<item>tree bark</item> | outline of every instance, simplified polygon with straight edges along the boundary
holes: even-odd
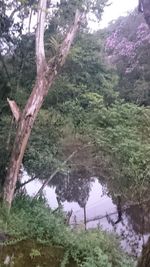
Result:
[[[149,27],[150,27],[150,0],[143,0],[143,11],[145,20]]]
[[[7,172],[3,189],[3,201],[7,206],[10,210],[15,190],[17,180],[21,164],[31,132],[34,123],[38,113],[48,92],[48,91],[56,77],[59,70],[65,62],[67,56],[69,52],[70,48],[80,24],[81,14],[77,9],[74,22],[72,26],[67,34],[56,55],[48,64],[45,59],[44,42],[44,26],[45,20],[46,4],[47,0],[40,0],[39,3],[38,13],[37,20],[36,43],[36,55],[37,75],[35,85],[24,109],[19,119],[18,126],[14,143],[11,155],[9,166]]]
[[[138,8],[140,13],[141,11],[144,15],[145,20],[148,26],[150,27],[150,0],[139,0],[139,8]]]

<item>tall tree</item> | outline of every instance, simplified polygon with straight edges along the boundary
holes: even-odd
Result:
[[[106,48],[107,60],[115,65],[119,78],[119,83],[117,88],[121,97],[122,97],[127,101],[133,102],[140,105],[150,105],[150,98],[149,89],[150,81],[149,77],[150,71],[150,50],[149,52],[150,33],[149,28],[145,22],[142,15],[137,16],[137,12],[135,11],[126,16],[119,18],[116,22],[108,27],[108,37],[106,40]]]
[[[67,35],[60,47],[59,51],[58,51],[56,56],[50,62],[46,62],[44,47],[44,29],[46,9],[47,0],[40,0],[38,7],[37,25],[36,36],[36,57],[37,75],[34,87],[24,109],[20,115],[15,139],[11,156],[10,162],[7,173],[4,186],[3,193],[3,199],[7,204],[10,209],[13,198],[15,188],[20,167],[24,153],[26,148],[33,124],[44,100],[49,88],[53,82],[60,68],[64,63],[69,51],[75,35],[78,29],[81,18],[82,13],[78,10],[76,12],[74,22],[72,26],[69,30]]]
[[[87,5],[85,5],[85,1],[71,1],[71,3],[75,5],[73,6],[76,10],[74,13],[74,21],[72,26],[68,27],[68,31],[64,40],[59,46],[55,56],[49,60],[46,60],[45,54],[44,43],[45,20],[47,12],[46,10],[48,2],[47,0],[39,0],[37,14],[36,44],[36,64],[37,72],[34,86],[23,111],[21,113],[13,102],[9,102],[13,115],[15,114],[15,119],[17,111],[17,129],[9,164],[3,190],[3,200],[7,205],[9,209],[10,209],[13,198],[18,175],[24,154],[31,132],[34,122],[46,96],[60,69],[64,64],[75,36],[78,30],[81,21],[84,16],[85,12],[89,11],[89,7],[95,11],[93,1],[91,1],[91,6],[89,1],[87,1]],[[100,12],[99,11],[100,15],[107,0],[99,0],[95,3],[100,6],[97,8]],[[63,2],[67,4],[67,1],[63,1]],[[84,2],[84,6],[82,4]]]

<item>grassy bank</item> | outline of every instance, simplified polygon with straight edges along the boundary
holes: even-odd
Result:
[[[28,242],[28,240],[34,240],[34,242],[41,243],[44,250],[44,246],[58,246],[62,248],[64,252],[61,260],[60,267],[67,266],[68,261],[72,259],[76,266],[89,267],[134,267],[133,262],[126,257],[119,247],[119,244],[116,238],[112,235],[100,230],[85,231],[81,230],[71,230],[71,228],[65,225],[63,213],[58,212],[54,212],[49,208],[44,200],[33,200],[27,196],[17,197],[14,202],[9,216],[7,216],[4,209],[1,209],[0,214],[0,228],[1,232],[6,231],[6,224],[7,226],[7,234],[11,237],[6,242],[7,245],[14,245],[23,240],[23,242]]]

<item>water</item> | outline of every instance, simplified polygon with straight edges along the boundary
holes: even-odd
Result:
[[[56,209],[60,204],[63,205],[64,210],[66,214],[72,210],[72,214],[70,219],[70,223],[72,227],[87,228],[87,229],[99,227],[107,231],[116,233],[120,238],[123,249],[130,254],[137,257],[140,253],[142,249],[142,245],[147,241],[150,231],[149,218],[149,203],[147,203],[141,207],[137,205],[126,209],[123,209],[122,214],[118,214],[117,203],[117,199],[111,200],[113,199],[104,192],[103,187],[100,183],[97,178],[91,178],[85,179],[77,177],[78,178],[70,178],[60,179],[58,176],[54,181],[51,187],[47,186],[44,190],[44,193],[49,204],[52,209]],[[26,185],[26,189],[29,195],[35,195],[38,191],[41,186],[41,182],[37,180]],[[25,180],[28,178],[25,173],[23,180]]]

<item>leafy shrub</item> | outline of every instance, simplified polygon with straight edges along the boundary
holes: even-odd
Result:
[[[129,260],[125,256],[119,247],[119,243],[116,238],[112,235],[107,233],[100,230],[81,231],[76,231],[65,225],[64,216],[62,212],[53,212],[48,206],[44,199],[34,200],[27,196],[23,195],[16,198],[14,202],[9,216],[8,217],[3,217],[3,221],[4,225],[7,218],[7,229],[8,233],[16,238],[20,238],[25,237],[28,239],[33,239],[41,242],[64,247],[65,251],[64,260],[61,264],[61,266],[65,266],[70,258],[74,260],[79,267],[129,267],[133,266]]]

